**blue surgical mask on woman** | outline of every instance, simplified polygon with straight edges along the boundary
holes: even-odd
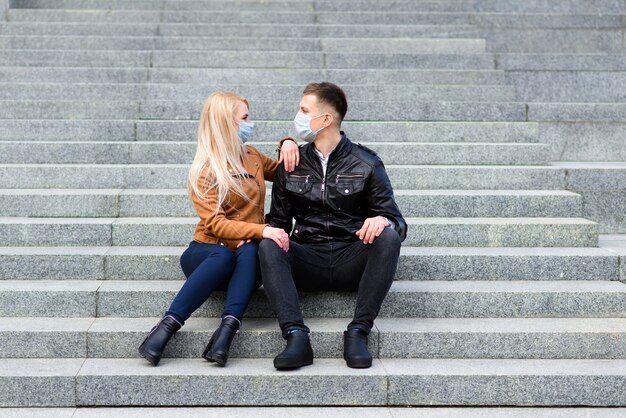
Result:
[[[250,122],[247,122],[242,120],[239,125],[239,130],[238,134],[240,139],[241,139],[242,143],[245,143],[251,140],[253,133],[254,128],[254,124]]]
[[[309,142],[313,142],[318,134],[325,127],[323,127],[316,131],[311,130],[311,120],[324,116],[326,114],[322,114],[312,118],[309,116],[299,111],[294,119],[295,133],[297,137],[304,141]]]

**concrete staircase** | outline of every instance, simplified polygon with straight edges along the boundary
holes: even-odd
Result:
[[[626,4],[618,0],[552,2],[548,1],[270,0],[13,0],[0,25],[0,383],[0,405],[7,407],[66,407],[59,409],[0,409],[0,416],[40,413],[44,416],[108,416],[122,412],[90,406],[376,406],[384,408],[327,409],[327,416],[410,416],[402,406],[626,406],[626,242],[618,234],[626,232],[626,58],[623,40]],[[274,371],[271,359],[284,345],[262,289],[254,298],[227,368],[216,368],[199,357],[217,322],[224,295],[210,299],[174,338],[160,366],[154,369],[136,355],[136,348],[183,283],[178,258],[191,238],[196,219],[185,189],[186,172],[194,154],[196,122],[205,97],[217,89],[236,90],[250,99],[257,147],[273,156],[276,140],[289,133],[303,85],[324,79],[340,84],[348,93],[349,109],[344,129],[351,138],[376,150],[384,160],[409,227],[397,275],[370,340],[376,359],[371,370],[349,370],[341,357],[341,333],[353,312],[353,294],[303,294],[302,305],[312,332],[316,363],[288,374]],[[510,409],[470,409],[421,410],[425,416],[509,416]],[[281,408],[269,410],[220,410],[274,416],[319,416],[319,410]],[[209,410],[131,410],[127,416],[192,416]],[[581,410],[562,409],[563,416],[623,416],[623,409]],[[526,409],[515,416],[539,416],[545,410]]]

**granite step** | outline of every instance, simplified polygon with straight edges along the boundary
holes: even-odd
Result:
[[[252,24],[243,23],[239,24],[223,23],[204,24],[200,23],[110,23],[84,22],[2,22],[0,26],[0,35],[83,35],[92,36],[96,35],[131,36],[213,36],[258,37],[345,38],[413,38],[427,37],[432,38],[476,38],[481,36],[481,30],[473,25],[365,25],[340,25],[256,23]]]
[[[0,176],[6,178],[3,188],[36,188],[104,189],[119,188],[133,189],[140,188],[162,189],[167,188],[185,188],[189,164],[132,165],[80,164],[0,164]],[[386,169],[394,189],[402,189],[505,190],[565,190],[565,168],[549,166],[446,166],[386,165]]]
[[[530,318],[545,317],[558,318],[624,318],[626,314],[626,284],[616,281],[473,281],[398,281],[394,282],[380,312],[380,318]],[[0,316],[7,317],[158,317],[163,314],[182,285],[183,280],[125,280],[121,281],[75,280],[0,280]],[[355,293],[318,292],[301,294],[300,305],[305,318],[345,318],[354,315]],[[275,316],[262,288],[254,294],[246,315],[251,318],[267,318]],[[223,310],[224,292],[216,293],[194,313],[194,317],[218,317]]]
[[[369,336],[369,349],[374,358],[411,358],[568,359],[626,359],[626,318],[483,318],[479,319],[453,318],[434,319],[394,318],[379,318]],[[138,358],[137,348],[159,318],[27,318],[0,318],[0,358]],[[244,325],[231,347],[229,358],[270,358],[282,351],[284,344],[275,318],[253,318],[244,320]],[[190,318],[169,343],[162,358],[198,358],[203,351],[213,332],[219,325],[219,318]],[[343,358],[343,332],[351,318],[323,319],[314,318],[306,321],[311,333],[313,350],[317,358]]]
[[[395,280],[502,281],[594,281],[619,281],[625,276],[626,253],[621,255],[610,248],[590,248],[448,247],[416,247],[402,246]],[[0,247],[0,280],[147,280],[183,280],[184,276],[180,268],[179,259],[186,247],[134,247],[83,246],[79,247]]]
[[[162,164],[190,164],[193,160],[197,146],[197,141],[175,142],[171,141],[145,142],[100,141],[88,142],[39,141],[35,142],[9,141],[1,141],[0,146],[0,164]],[[525,165],[544,165],[548,163],[548,145],[534,143],[430,143],[426,144],[414,143],[378,143],[362,142],[363,146],[370,148],[387,164],[392,165]],[[260,151],[271,156],[276,154],[277,142],[250,143]]]
[[[106,119],[179,120],[198,120],[205,100],[187,101],[70,101],[61,100],[39,101],[22,101],[6,100],[0,102],[0,119],[24,120],[29,119],[90,119],[101,120]],[[519,122],[527,121],[527,104],[520,102],[481,102],[471,101],[404,102],[400,101],[350,101],[350,107],[346,119],[354,121],[400,121]],[[300,93],[288,101],[256,101],[252,103],[254,120],[290,120],[297,110]]]
[[[504,84],[504,70],[403,70],[381,69],[374,70],[362,69],[341,70],[313,69],[211,69],[191,68],[187,69],[175,68],[113,68],[103,67],[75,68],[2,66],[0,70],[0,82],[66,82],[129,83],[150,82],[154,83],[255,84],[261,79],[266,83],[282,83],[295,84],[304,86],[312,80],[328,80],[340,84],[376,84],[380,85],[393,84],[416,85],[443,84],[450,85],[463,85]],[[8,41],[14,37],[0,37],[0,42]],[[22,36],[15,36],[14,39],[29,39]],[[83,35],[75,39],[86,39]],[[97,37],[103,40],[110,37]],[[41,36],[42,40],[49,37]]]
[[[97,190],[79,189],[0,189],[0,216],[43,217],[142,217],[162,216],[183,217],[196,215],[186,189],[103,189]],[[406,190],[394,190],[396,202],[404,216],[413,217],[558,217],[579,216],[582,211],[582,198],[577,194],[566,191],[543,191],[505,190],[499,191],[477,190]],[[268,187],[264,207],[269,210],[271,202],[271,194]]]
[[[408,226],[408,234],[404,244],[410,246],[445,247],[593,247],[598,245],[597,224],[582,218],[447,218],[406,218]],[[155,246],[182,246],[188,244],[198,221],[198,217],[140,218],[42,218],[0,217],[0,242],[2,246],[142,246],[148,244]],[[292,232],[297,235],[298,229]]]
[[[31,119],[16,120],[0,119],[0,141],[182,141],[191,141],[197,138],[197,121],[159,120],[77,120]],[[393,142],[442,143],[460,142],[467,143],[538,143],[538,124],[526,122],[395,122],[376,121],[372,122],[344,121],[341,129],[357,142]],[[254,119],[256,141],[276,144],[278,139],[293,133],[293,120],[262,120]],[[253,108],[254,114],[259,110]]]
[[[161,10],[166,7],[181,10],[192,10],[215,9],[234,11],[252,11],[275,10],[311,11],[314,4],[314,0],[306,1],[299,0],[255,1],[233,2],[225,0],[201,0],[197,1],[183,0],[135,0],[130,3],[123,0],[46,0],[42,1],[36,0],[13,0],[13,8],[26,9],[78,9],[131,10]]]
[[[56,408],[0,408],[0,417],[5,418],[107,418],[114,415],[130,418],[150,416],[156,418],[243,418],[251,415],[261,418],[290,418],[296,416],[304,418],[318,417],[320,413],[329,418],[351,418],[357,415],[364,418],[406,418],[415,416],[415,408],[399,407],[316,407],[221,407],[217,409],[213,407],[116,407],[112,408],[100,407]],[[440,407],[419,407],[420,417],[429,418],[455,417],[480,418],[586,418],[592,416],[600,418],[622,418],[626,408],[613,408],[603,407],[589,408],[577,407],[571,408],[561,407],[557,409],[552,408],[512,407],[464,407],[460,408]]]
[[[293,97],[295,102],[302,93],[303,85],[288,85],[268,84],[250,85],[226,84],[211,85],[156,83],[125,84],[121,86],[116,83],[105,84],[87,83],[12,83],[0,83],[0,100],[61,100],[84,101],[92,100],[105,101],[159,101],[163,100],[180,101],[204,101],[212,92],[220,90],[235,91],[249,99],[252,104],[258,101],[283,101],[287,97]],[[498,85],[463,86],[442,86],[434,85],[414,86],[409,90],[403,85],[368,86],[349,84],[342,86],[347,96],[356,101],[381,101],[379,102],[420,100],[431,102],[440,100],[469,101],[514,101],[513,90],[506,86]]]
[[[626,402],[622,388],[626,381],[626,360],[597,360],[471,359],[376,359],[371,369],[363,370],[348,369],[340,359],[317,359],[313,366],[286,373],[273,370],[271,359],[232,359],[227,368],[213,367],[197,359],[169,359],[156,368],[147,367],[144,359],[80,359],[4,359],[0,361],[2,385],[7,388],[0,401],[5,406],[61,406],[202,405],[399,405],[496,405],[623,406]],[[216,386],[222,388],[246,388],[246,390],[213,390]]]
[[[309,11],[315,4],[318,9],[330,12],[351,11],[370,11],[385,12],[390,10],[387,3],[374,0],[347,0],[337,1],[331,0],[289,1],[285,0],[259,2],[255,1],[237,2],[233,3],[225,0],[135,0],[131,5],[122,0],[13,0],[13,8],[56,9],[90,9],[121,10],[125,9],[138,10],[159,10],[163,8],[175,8],[179,10],[195,10],[214,9],[244,11],[251,10],[282,10],[286,8],[290,10]],[[583,0],[577,0],[555,4],[546,0],[535,0],[522,3],[510,0],[506,1],[469,1],[461,3],[453,0],[440,1],[436,2],[421,0],[400,0],[393,3],[393,10],[407,12],[421,11],[426,12],[447,12],[451,10],[457,11],[479,13],[515,13],[519,14],[534,13],[620,13],[626,11],[626,7],[622,3],[609,0],[600,0],[591,5]]]
[[[494,69],[494,54],[435,54],[391,53],[338,53],[275,51],[250,51],[245,54],[235,51],[215,51],[208,55],[205,51],[187,51],[167,50],[145,51],[112,51],[108,50],[90,51],[64,50],[0,50],[0,61],[11,62],[18,66],[81,67],[125,67],[224,68],[325,68],[344,69],[348,68],[423,69]]]
[[[186,50],[204,50],[208,51],[223,50],[252,51],[257,50],[351,52],[366,52],[383,49],[387,52],[404,53],[484,53],[486,48],[484,39],[419,38],[415,39],[392,38],[388,39],[364,38],[357,39],[343,38],[339,39],[327,38],[320,39],[296,37],[292,38],[266,37],[235,37],[167,36],[147,36],[141,37],[125,36],[1,36],[0,41],[0,49],[22,49],[55,50],[73,49],[86,50],[171,50],[175,49]]]

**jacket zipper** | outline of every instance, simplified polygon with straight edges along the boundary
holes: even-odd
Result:
[[[338,183],[340,178],[362,178],[365,177],[361,174],[349,175],[351,174],[337,174],[336,179],[336,183]]]

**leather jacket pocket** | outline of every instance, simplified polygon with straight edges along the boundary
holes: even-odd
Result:
[[[334,210],[343,211],[350,211],[357,210],[362,206],[363,196],[363,191],[365,187],[365,178],[363,173],[347,173],[337,175],[334,183],[329,183],[329,194],[328,192],[329,202]]]
[[[312,187],[312,183],[310,175],[290,175],[287,179],[285,186],[287,190],[296,200],[301,202],[305,200],[305,196],[309,193]]]

